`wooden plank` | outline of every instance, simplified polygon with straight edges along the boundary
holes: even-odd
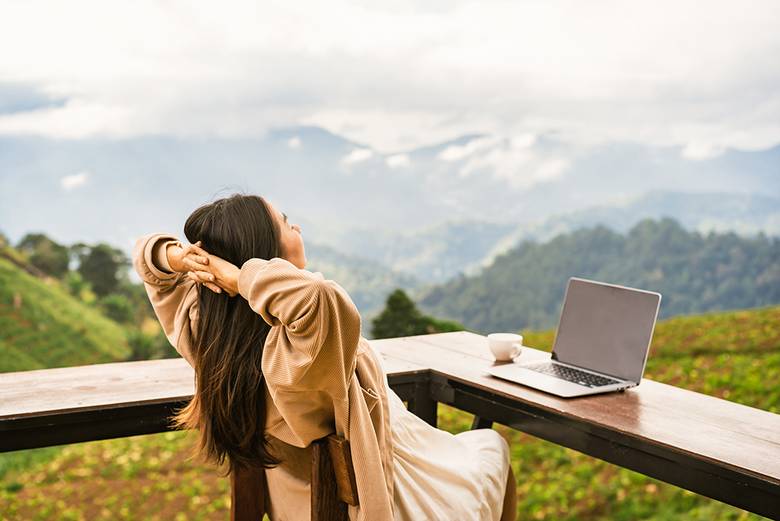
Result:
[[[187,401],[194,392],[194,371],[183,358],[112,363],[5,373],[0,373],[0,419],[19,418],[30,415],[38,416],[66,411],[76,412],[120,406]],[[387,356],[382,362],[388,374],[393,376],[418,373],[427,369],[411,362]]]
[[[194,371],[183,358],[173,359],[111,363],[7,373],[0,374],[0,419],[18,418],[30,415],[38,416],[65,411],[78,412],[97,408],[102,409],[129,404],[148,404],[189,399],[194,391]]]
[[[0,418],[0,452],[4,452],[42,447],[164,432],[174,430],[169,421],[176,409],[186,405],[186,402],[171,402],[140,404],[102,408],[96,407],[88,411],[49,413],[40,416],[32,415],[14,418]]]
[[[540,407],[585,424],[590,424],[638,438],[652,444],[684,452],[701,459],[751,473],[780,485],[780,415],[644,379],[640,386],[623,392],[570,399],[564,399],[493,377],[485,371],[495,363],[487,350],[485,337],[467,332],[457,332],[398,339],[376,345],[387,356],[430,367],[438,373],[483,390]],[[517,362],[549,358],[549,353],[525,347]]]
[[[405,375],[409,374],[413,375],[422,372],[426,372],[429,368],[403,360],[389,356],[382,355],[382,364],[385,371],[388,375],[397,376]]]
[[[0,452],[170,431],[169,419],[175,409],[185,405],[194,391],[194,372],[184,359],[172,359],[102,364],[6,373],[0,374]],[[417,365],[401,360],[391,358],[383,361],[390,383],[404,400],[413,394],[419,380],[427,380],[428,370]]]

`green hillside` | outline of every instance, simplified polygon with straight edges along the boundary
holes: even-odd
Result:
[[[125,359],[130,352],[125,331],[121,326],[103,316],[99,311],[86,305],[66,292],[57,280],[36,278],[5,258],[0,258],[0,372],[4,372],[120,361]]]
[[[322,272],[326,278],[336,280],[346,290],[366,321],[381,310],[384,297],[399,287],[408,288],[419,286],[419,282],[414,277],[389,269],[373,260],[342,254],[330,247],[318,244],[307,243],[306,248],[307,257],[310,261],[306,270]],[[369,334],[364,332],[364,337]]]
[[[568,276],[576,276],[662,292],[661,318],[679,315],[731,309],[740,309],[780,304],[780,239],[761,236],[747,238],[731,233],[712,233],[705,235],[685,230],[674,220],[664,219],[660,221],[644,220],[624,235],[600,226],[557,236],[546,243],[526,242],[495,260],[494,264],[472,277],[461,277],[427,291],[425,295],[415,298],[421,310],[430,315],[460,322],[468,329],[484,333],[522,328],[544,329],[554,327],[557,322]]]
[[[218,478],[214,469],[192,463],[186,458],[195,441],[193,432],[174,432],[67,446],[55,459],[34,464],[28,468],[0,473],[0,519],[55,519],[84,520],[145,519],[222,520],[230,516],[229,480]],[[761,518],[727,505],[498,425],[493,427],[509,441],[519,497],[518,519],[548,520],[657,521],[682,519],[697,521],[756,520]],[[658,323],[645,377],[775,412],[780,412],[780,307],[672,318]],[[439,410],[439,426],[453,433],[469,429],[473,416],[442,405]],[[553,332],[524,330],[524,344],[547,349],[553,344]]]

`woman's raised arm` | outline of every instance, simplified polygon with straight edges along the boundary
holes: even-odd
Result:
[[[318,365],[320,370],[330,371],[336,379],[326,378],[334,383],[347,381],[353,366],[361,328],[361,320],[358,310],[345,290],[335,282],[327,279],[320,273],[298,268],[287,260],[279,257],[268,260],[256,258],[249,259],[239,268],[211,254],[208,266],[191,260],[185,262],[190,269],[193,280],[205,281],[208,275],[215,276],[212,280],[230,294],[238,292],[264,321],[272,326],[284,326],[284,338],[293,350],[277,349],[264,360],[264,364],[287,368],[265,376],[280,386],[296,386],[300,389],[309,385],[322,386],[322,381],[311,378],[319,371],[311,371],[309,366],[316,358],[324,361]],[[283,362],[280,357],[295,358]],[[323,349],[328,353],[321,356]]]
[[[332,306],[331,312],[351,322],[360,322],[359,313],[354,304],[343,288],[333,281],[328,280],[320,273],[298,268],[284,258],[274,258],[269,260],[259,259],[250,259],[243,264],[239,272],[237,290],[249,303],[250,307],[272,325],[281,323],[289,327],[294,325],[313,311],[313,307],[319,307],[326,299]]]
[[[269,324],[290,326],[312,311],[312,306],[318,305],[323,292],[332,300],[336,308],[332,311],[348,314],[348,319],[360,322],[359,314],[354,304],[344,290],[336,282],[327,280],[319,273],[298,268],[285,259],[279,257],[268,260],[256,258],[247,260],[240,268],[215,255],[200,250],[202,257],[191,256],[183,261],[184,268],[190,271],[189,276],[193,281],[213,285],[233,296],[240,293],[248,302],[251,308]]]
[[[175,236],[155,233],[143,236],[137,240],[133,254],[133,266],[144,284],[148,296],[158,319],[168,340],[181,355],[193,366],[191,351],[193,334],[196,329],[198,316],[198,292],[197,285],[187,277],[184,257],[198,255],[197,251],[191,247],[183,247]]]
[[[300,390],[321,391],[338,400],[346,399],[350,380],[353,374],[360,337],[361,319],[359,312],[345,290],[335,282],[327,279],[320,273],[300,269],[285,259],[275,258],[270,260],[250,259],[241,266],[238,282],[239,293],[248,301],[251,308],[270,324],[285,326],[275,349],[263,355],[263,369],[276,404],[282,410],[287,402],[293,408],[300,399]]]

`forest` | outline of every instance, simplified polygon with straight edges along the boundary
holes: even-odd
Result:
[[[526,328],[544,329],[556,326],[568,278],[573,276],[660,292],[663,296],[659,318],[721,310],[750,308],[780,303],[780,239],[759,234],[753,237],[743,237],[732,232],[704,234],[686,230],[675,219],[642,220],[624,235],[603,226],[582,229],[558,236],[545,243],[526,241],[496,259],[492,265],[473,277],[462,276],[436,287],[417,299],[421,310],[436,316],[460,322],[470,330],[481,333]]]

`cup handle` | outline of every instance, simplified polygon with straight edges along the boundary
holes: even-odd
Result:
[[[513,356],[512,354],[511,358],[515,358],[520,352],[522,347],[522,343],[514,343],[513,345],[514,351]]]

